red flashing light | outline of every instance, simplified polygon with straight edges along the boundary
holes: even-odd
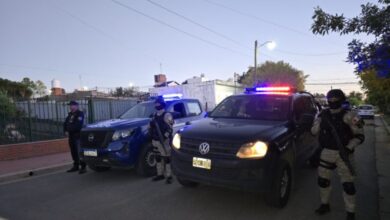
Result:
[[[257,94],[272,95],[288,95],[291,93],[287,92],[283,92],[275,91],[271,91],[269,92],[258,92]]]
[[[255,91],[260,92],[287,92],[291,91],[291,88],[287,86],[280,86],[278,87],[257,87],[256,86]]]

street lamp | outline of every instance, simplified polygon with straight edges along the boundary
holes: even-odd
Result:
[[[269,50],[273,50],[276,46],[276,45],[275,41],[267,41],[259,45],[258,44],[257,39],[255,42],[254,62],[254,84],[255,82],[257,84],[256,80],[257,81],[256,77],[257,73],[257,58],[258,52],[257,50],[261,47],[266,45]]]

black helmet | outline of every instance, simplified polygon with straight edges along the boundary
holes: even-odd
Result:
[[[342,103],[346,101],[346,97],[343,91],[339,89],[333,89],[328,92],[326,97],[330,108],[332,109],[336,109],[341,108],[342,104]]]
[[[155,101],[155,104],[159,104],[161,106],[160,109],[156,109],[159,110],[164,109],[166,107],[166,103],[165,103],[164,99],[159,97],[159,99],[158,97]]]

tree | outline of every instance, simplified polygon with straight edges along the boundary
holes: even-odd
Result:
[[[352,106],[357,106],[363,103],[363,94],[359,92],[352,91],[352,93],[351,91],[347,97],[348,100]]]
[[[17,115],[17,109],[15,105],[8,96],[6,92],[0,91],[0,118],[3,119],[7,120],[13,118]]]
[[[47,94],[46,93],[47,88],[45,84],[40,80],[37,80],[35,83],[35,92],[34,90],[35,94],[36,94],[40,97],[41,97]]]
[[[312,95],[316,98],[325,98],[326,97],[325,94],[319,93],[315,93]]]
[[[139,92],[139,89],[136,87],[131,87],[125,88],[121,87],[117,87],[112,93],[112,96],[117,97],[133,97],[138,96]]]
[[[26,77],[22,79],[21,83],[25,85],[31,90],[33,95],[38,95],[36,96],[41,97],[45,95],[46,95],[46,91],[47,87],[46,86],[41,80],[37,80],[36,82],[32,81],[30,78]]]
[[[21,82],[23,84],[29,88],[32,92],[36,89],[36,85],[30,78],[26,77],[24,77]]]
[[[256,83],[254,81],[254,68],[250,67],[248,71],[239,79],[239,82],[247,86],[252,86],[256,84],[262,84],[283,85],[289,85],[301,91],[305,90],[304,89],[304,84],[308,75],[306,75],[301,71],[293,67],[289,64],[282,61],[274,62],[268,61],[257,68],[256,75]]]
[[[314,22],[311,28],[313,33],[323,35],[327,34],[330,32],[337,32],[342,35],[349,34],[359,34],[363,33],[374,36],[375,40],[370,43],[365,42],[355,39],[348,44],[349,49],[348,62],[356,64],[356,72],[359,74],[367,71],[374,70],[378,76],[390,78],[390,0],[378,0],[379,4],[367,3],[365,5],[361,5],[361,14],[352,18],[345,18],[343,14],[339,15],[340,14],[331,15],[324,12],[319,6],[315,9],[313,17]]]
[[[25,84],[18,82],[12,81],[5,79],[0,78],[0,91],[7,95],[8,97],[20,99],[18,98],[30,98],[32,94],[32,92]]]
[[[374,72],[373,70],[364,72],[360,75],[362,87],[366,90],[367,98],[367,102],[374,105],[378,106],[381,111],[385,113],[390,113],[390,78],[378,78],[375,71]]]

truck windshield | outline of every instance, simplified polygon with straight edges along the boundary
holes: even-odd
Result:
[[[121,116],[120,117],[121,119],[136,118],[148,118],[155,112],[154,103],[155,102],[143,102],[136,105],[131,108]]]
[[[261,95],[245,95],[241,96],[232,96],[227,98],[215,108],[215,110],[208,117],[215,118],[237,118],[241,119],[264,120],[287,120],[289,108],[289,97],[285,96]]]

